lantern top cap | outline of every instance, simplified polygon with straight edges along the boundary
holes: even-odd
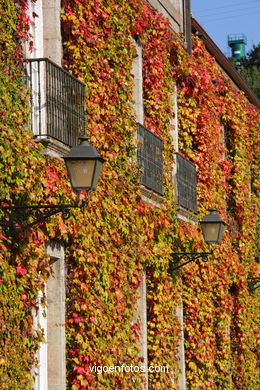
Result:
[[[210,208],[212,209],[209,209],[210,213],[204,216],[201,222],[204,223],[223,223],[223,224],[227,225],[226,222],[223,221],[220,216],[216,211],[218,211],[214,208]]]
[[[95,147],[89,144],[88,139],[90,138],[89,137],[85,135],[80,137],[79,138],[81,142],[79,145],[72,147],[70,151],[68,153],[64,158],[66,160],[74,159],[99,160],[104,163],[104,160],[100,155]]]

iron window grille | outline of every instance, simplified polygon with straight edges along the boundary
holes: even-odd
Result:
[[[40,58],[36,59],[29,59],[25,61],[26,74],[27,78],[27,86],[31,91],[31,126],[35,137],[40,138],[51,137],[71,147],[77,145],[79,136],[85,134],[86,123],[85,98],[85,85],[59,66],[47,58]]]
[[[163,155],[162,157],[163,145],[162,140],[157,136],[144,127],[143,125],[139,124],[137,134],[138,144],[137,153],[137,157],[138,161],[141,166],[142,170],[141,182],[144,186],[153,191],[163,196]]]
[[[175,153],[176,155],[177,171],[176,175],[177,193],[177,204],[197,214],[197,197],[196,174],[196,166],[178,153]]]

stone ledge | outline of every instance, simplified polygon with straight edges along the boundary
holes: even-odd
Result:
[[[144,203],[150,204],[154,206],[155,207],[160,208],[164,198],[162,196],[151,190],[150,190],[144,186],[141,186],[141,196]]]
[[[40,142],[44,145],[46,149],[43,153],[52,157],[55,157],[61,160],[63,155],[67,154],[70,149],[70,147],[55,139],[51,137],[47,136],[35,136],[35,142]]]
[[[177,218],[182,221],[191,223],[191,224],[195,225],[198,221],[198,216],[191,211],[179,205],[177,205],[176,208],[177,214]]]

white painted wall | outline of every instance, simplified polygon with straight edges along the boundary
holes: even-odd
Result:
[[[64,255],[64,249],[59,243],[53,243],[46,246],[47,254],[49,255],[53,270],[53,274],[49,279],[46,286],[47,292],[47,331],[48,349],[47,353],[48,383],[48,390],[66,390],[66,347],[65,326],[66,296],[65,291],[66,271]]]
[[[177,88],[175,85],[175,90],[172,96],[173,106],[173,114],[172,118],[170,122],[170,134],[172,138],[172,143],[174,147],[174,151],[177,152],[179,151],[178,142],[178,115],[177,94]],[[176,176],[177,172],[177,165],[176,156],[174,156],[172,178],[174,186],[175,194],[175,200],[177,200],[177,180]]]
[[[33,47],[32,51],[29,51],[29,45],[26,46],[25,51],[25,57],[28,58],[42,58],[44,54],[43,39],[43,19],[42,0],[37,0],[35,3],[30,1],[28,3],[28,9],[27,13],[30,18],[34,23],[34,25],[30,25],[30,30],[29,32],[32,36],[31,40],[33,41]]]
[[[183,308],[183,304],[181,299],[181,303],[179,307],[177,307],[176,312],[180,325],[180,337],[178,349],[179,366],[180,370],[180,374],[178,379],[178,383],[180,390],[186,390],[186,376],[185,359],[184,338],[184,329]]]
[[[142,280],[138,290],[139,297],[137,307],[137,312],[140,323],[140,356],[144,359],[141,365],[145,367],[145,373],[143,374],[145,381],[143,385],[142,389],[147,390],[148,388],[148,360],[147,337],[147,290],[146,275],[146,271],[144,268],[142,275]]]
[[[142,62],[142,49],[141,44],[134,39],[132,39],[132,41],[135,46],[136,52],[136,56],[132,64],[131,75],[132,73],[134,84],[133,96],[134,102],[134,107],[136,114],[136,121],[141,124],[143,125],[144,123],[144,119],[143,96],[143,85]]]
[[[35,330],[39,329],[43,329],[45,340],[45,342],[41,343],[40,349],[37,352],[37,358],[39,363],[37,367],[35,368],[34,373],[36,374],[35,381],[34,390],[48,390],[48,383],[47,360],[47,352],[48,354],[47,345],[47,321],[46,312],[40,304],[44,292],[40,291],[38,296],[39,308],[37,315],[34,312],[34,326]],[[46,293],[46,285],[45,287],[45,295]]]
[[[175,89],[174,92],[172,96],[173,106],[173,114],[172,118],[170,122],[170,134],[172,138],[175,152],[177,152],[179,151],[178,144],[178,113],[177,94],[177,88],[175,85]]]
[[[34,326],[35,330],[43,328],[45,341],[41,343],[41,345],[37,353],[38,365],[34,369],[35,381],[34,390],[66,390],[66,365],[65,312],[65,302],[66,298],[65,293],[66,272],[64,256],[64,248],[60,245],[56,243],[52,243],[47,246],[46,250],[53,268],[53,274],[45,285],[45,293],[47,304],[47,308],[43,309],[40,305],[37,315],[34,312]],[[38,299],[39,303],[43,296],[43,292],[40,292]]]
[[[31,119],[31,124],[33,132],[36,135],[45,133],[46,107],[46,102],[44,88],[44,63],[41,63],[39,67],[36,62],[26,64],[27,75],[31,74],[31,78],[28,78],[28,88],[31,88],[32,92],[31,101],[32,112]],[[43,17],[42,0],[38,0],[34,3],[28,1],[28,8],[27,13],[34,24],[31,23],[29,33],[32,35],[31,40],[33,44],[31,52],[29,49],[29,45],[27,42],[24,49],[25,53],[25,58],[28,59],[42,58],[44,55],[43,30]],[[39,73],[40,75],[40,85],[38,78]],[[40,92],[40,98],[38,97]]]

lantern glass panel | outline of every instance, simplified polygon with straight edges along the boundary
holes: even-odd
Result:
[[[102,168],[103,162],[99,160],[96,160],[94,175],[92,185],[92,189],[95,190],[97,186],[100,175]]]
[[[219,232],[221,227],[221,223],[215,222],[217,223],[211,222],[213,223],[203,223],[202,221],[201,225],[202,231],[204,238],[205,242],[210,243],[219,243]]]
[[[223,234],[225,229],[225,223],[222,222],[220,227],[219,234],[218,242],[217,242],[219,245],[222,239]]]
[[[95,160],[89,160],[85,159],[87,160],[68,160],[66,161],[67,169],[69,173],[71,184],[74,190],[87,190],[91,188],[92,188],[93,174],[94,176],[95,168]],[[96,182],[99,179],[97,178]]]

